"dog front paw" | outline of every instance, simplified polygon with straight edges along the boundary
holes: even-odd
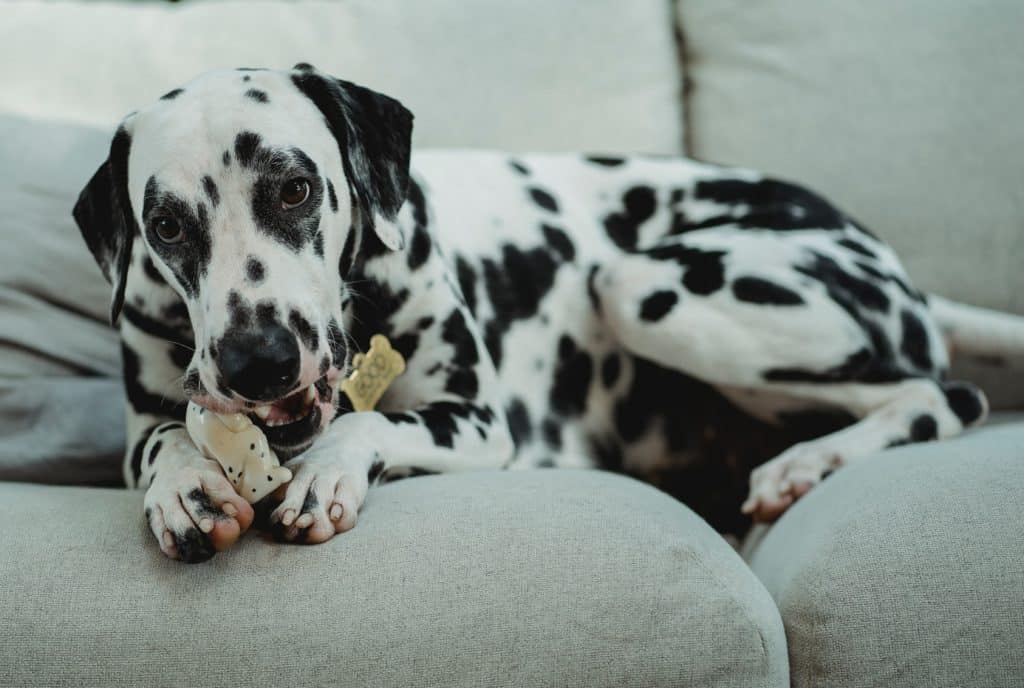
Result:
[[[199,563],[230,547],[249,528],[254,516],[253,509],[234,489],[215,462],[204,459],[197,459],[188,465],[160,471],[147,491],[144,500],[144,514],[162,552],[170,558],[190,563]]]
[[[353,468],[353,464],[320,457],[311,457],[288,464],[294,473],[293,479],[257,507],[264,512],[260,525],[271,533],[275,540],[303,544],[318,544],[354,527],[368,490],[367,470],[360,468]]]

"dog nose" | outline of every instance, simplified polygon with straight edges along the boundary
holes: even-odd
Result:
[[[256,401],[274,401],[290,391],[298,379],[300,364],[300,352],[296,338],[289,330],[278,324],[272,324],[254,332],[229,332],[222,339],[218,348],[217,364],[227,384],[231,389],[249,399]]]

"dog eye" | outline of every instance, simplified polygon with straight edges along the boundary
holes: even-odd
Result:
[[[308,180],[300,178],[296,178],[289,181],[284,184],[281,190],[280,198],[284,209],[291,209],[300,205],[306,201],[310,193],[310,186]]]
[[[155,233],[162,243],[169,244],[174,244],[179,243],[184,240],[184,233],[177,222],[173,218],[165,217],[161,217],[156,220],[153,227]]]

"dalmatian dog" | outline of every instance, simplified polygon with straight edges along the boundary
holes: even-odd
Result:
[[[839,466],[891,445],[948,438],[983,420],[987,401],[972,384],[946,381],[948,339],[963,350],[991,356],[1018,350],[1024,334],[1019,321],[928,297],[913,288],[894,253],[874,235],[806,189],[752,172],[677,158],[502,154],[489,152],[410,154],[412,115],[397,100],[300,64],[288,71],[244,69],[208,73],[122,120],[105,160],[81,194],[73,213],[86,243],[113,287],[112,314],[122,337],[129,438],[123,473],[128,486],[145,488],[144,515],[164,555],[190,562],[202,561],[229,547],[255,520],[282,541],[320,543],[353,527],[372,483],[434,472],[555,466],[611,469],[639,476],[664,476],[700,460],[702,442],[753,427],[790,438],[760,467],[724,465],[709,472],[741,473],[744,489],[728,506],[737,517],[772,520]],[[191,441],[183,423],[188,400],[219,413],[248,413],[295,477],[253,509]],[[408,363],[374,411],[354,412],[335,386],[374,334],[383,333]],[[691,479],[683,491],[698,503],[711,488]]]

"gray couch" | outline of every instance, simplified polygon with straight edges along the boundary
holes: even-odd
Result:
[[[186,566],[163,559],[141,520],[141,493],[118,489],[121,428],[116,336],[104,323],[108,290],[80,244],[67,210],[102,155],[112,121],[136,104],[213,64],[289,64],[302,58],[404,97],[418,114],[417,145],[680,153],[765,168],[823,190],[898,247],[918,284],[952,297],[1024,314],[1024,196],[1024,130],[1014,117],[1024,103],[1014,84],[1024,66],[1019,2],[995,0],[977,8],[951,0],[845,3],[810,0],[634,0],[411,3],[364,0],[337,4],[239,6],[209,1],[180,6],[59,3],[9,5],[0,31],[0,181],[0,238],[0,479],[3,554],[0,558],[0,686],[108,685],[739,686],[1018,686],[1024,684],[1024,528],[1019,509],[1024,477],[1024,390],[1019,373],[965,371],[983,382],[999,409],[993,424],[951,441],[892,449],[838,471],[770,527],[756,528],[737,551],[685,507],[653,488],[610,473],[562,471],[467,474],[417,478],[373,489],[357,529],[318,547],[285,546],[251,535],[204,565]]]

